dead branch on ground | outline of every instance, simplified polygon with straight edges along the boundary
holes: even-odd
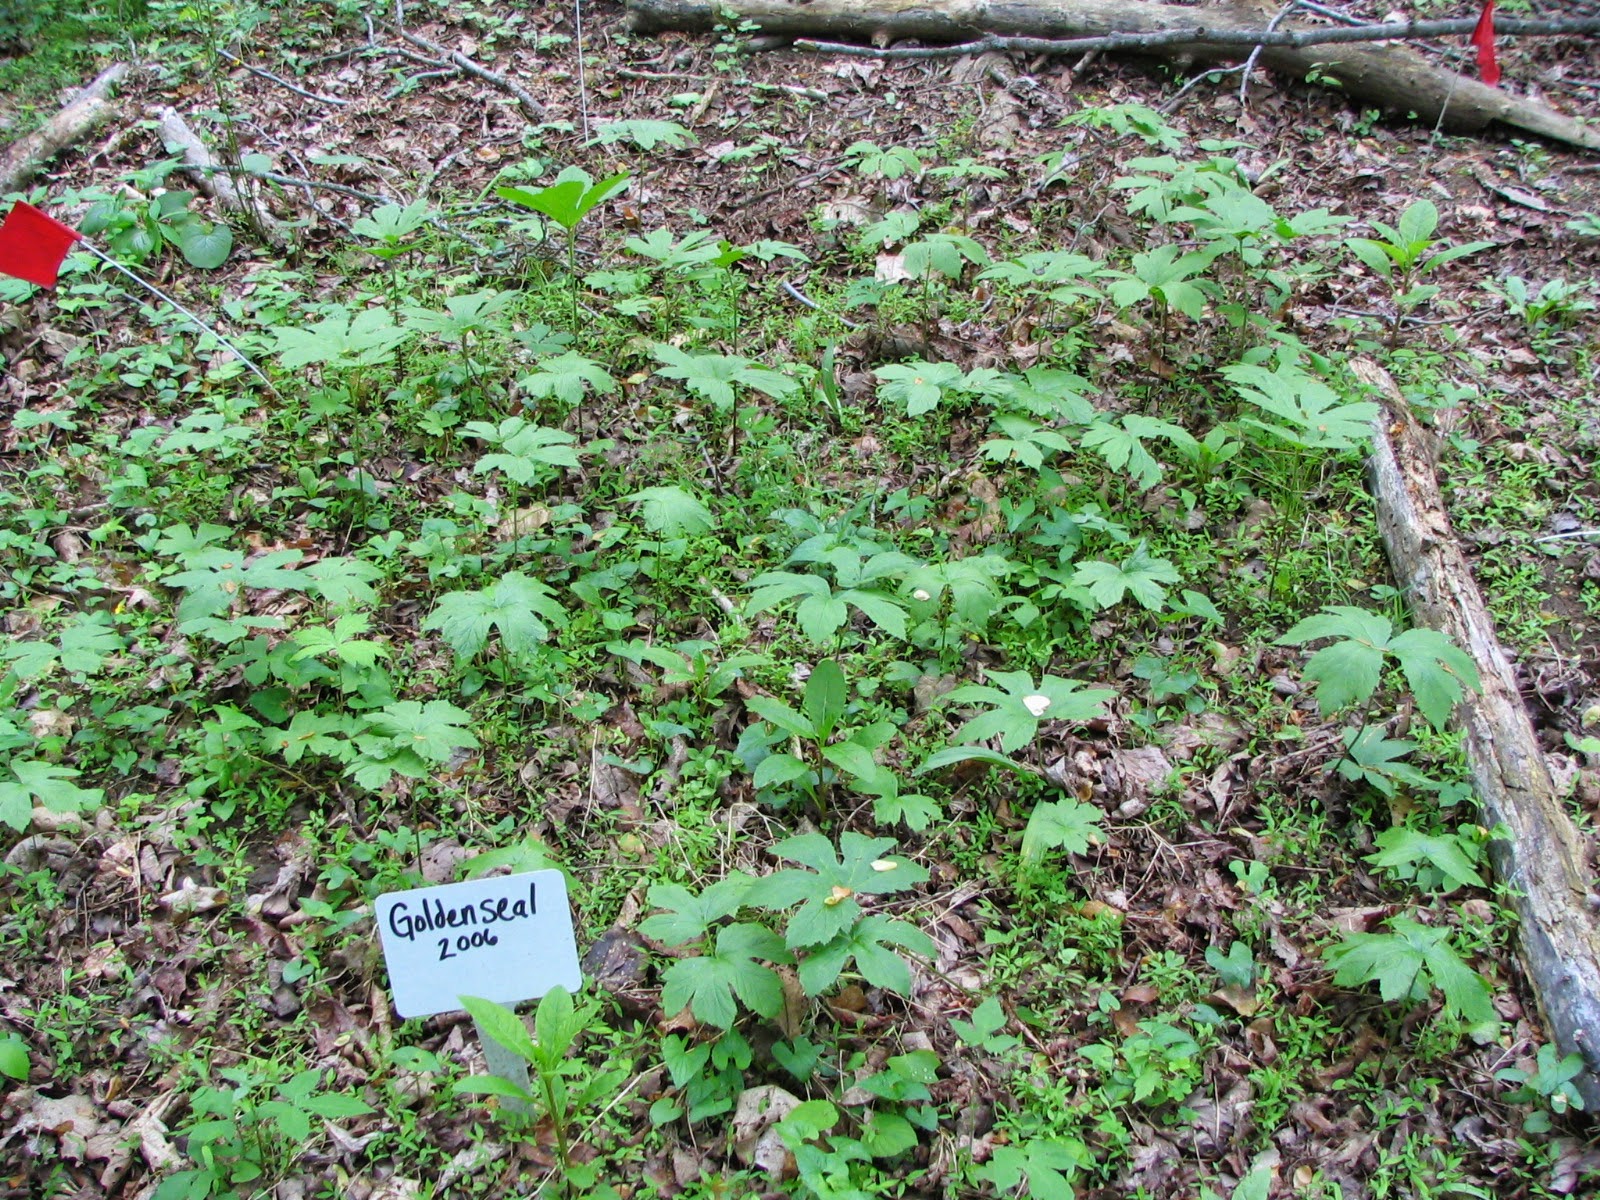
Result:
[[[76,95],[38,131],[21,139],[0,158],[0,193],[14,192],[21,189],[52,156],[85,137],[106,118],[110,110],[110,95],[113,88],[126,74],[129,68],[126,63],[118,63],[106,69]]]
[[[1464,700],[1457,710],[1484,825],[1508,831],[1488,843],[1491,861],[1519,918],[1520,953],[1551,1036],[1562,1054],[1578,1052],[1586,1066],[1577,1083],[1590,1111],[1600,1105],[1600,938],[1584,844],[1558,796],[1492,620],[1448,520],[1433,468],[1405,401],[1390,375],[1374,362],[1358,359],[1351,364],[1357,377],[1380,392],[1390,410],[1375,422],[1371,476],[1381,532],[1392,568],[1420,620],[1446,633],[1472,657],[1481,677],[1481,692]]]
[[[386,26],[404,40],[435,55],[462,72],[487,82],[512,96],[529,121],[540,122],[546,121],[546,110],[530,93],[509,78],[487,68],[465,55],[409,31],[397,24]]]
[[[1261,65],[1299,79],[1312,77],[1357,99],[1457,131],[1477,132],[1496,122],[1586,149],[1600,150],[1600,133],[1546,106],[1434,66],[1409,46],[1360,44],[1469,32],[1475,21],[1398,22],[1348,27],[1314,26],[1268,29],[1262,7],[1245,2],[1203,10],[1146,0],[958,0],[935,7],[882,0],[626,0],[633,29],[646,33],[667,29],[713,29],[726,13],[754,23],[765,34],[797,38],[852,37],[881,47],[908,40],[943,44],[883,49],[807,42],[828,53],[932,58],[997,50],[1052,54],[1076,53],[1099,48],[1207,62],[1240,60],[1259,45]],[[1576,33],[1600,31],[1600,21],[1585,18],[1562,21],[1497,22],[1497,32]]]

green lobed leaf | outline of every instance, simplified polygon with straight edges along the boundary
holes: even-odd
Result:
[[[1070,798],[1060,801],[1038,803],[1030,815],[1023,837],[1022,852],[1024,860],[1036,862],[1050,849],[1064,849],[1070,854],[1083,854],[1104,839],[1100,822],[1104,814],[1095,806]]]
[[[627,497],[626,501],[640,506],[642,519],[647,529],[660,536],[672,538],[703,535],[712,532],[717,526],[716,520],[709,508],[698,498],[684,488],[674,485],[661,485],[638,490]]]

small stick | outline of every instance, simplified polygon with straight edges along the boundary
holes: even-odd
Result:
[[[1600,529],[1587,529],[1542,536],[1532,540],[1535,544],[1567,539],[1600,536]]]
[[[783,280],[780,287],[792,298],[811,310],[833,316],[848,328],[855,329],[861,328],[859,324],[839,314],[830,314],[818,304],[799,291],[791,281]]]
[[[1243,66],[1238,98],[1241,108],[1246,104],[1249,84],[1252,73],[1264,47],[1258,43],[1251,50]],[[1295,8],[1299,0],[1291,0],[1271,20],[1267,28],[1269,32],[1275,31],[1282,21],[1287,18]]]
[[[710,81],[714,76],[675,72],[658,72],[627,68],[615,68],[611,74],[621,78],[637,80],[684,81]]]
[[[490,70],[463,54],[449,49],[428,39],[412,33],[400,26],[394,26],[395,32],[405,40],[444,59],[466,73],[488,82],[513,96],[526,116],[534,122],[546,120],[546,110],[523,88],[503,75]]]
[[[1298,7],[1308,12],[1351,26],[1358,26],[1364,23],[1362,18],[1356,17],[1325,5],[1309,0],[1297,0]]]
[[[349,100],[322,95],[306,90],[271,72],[246,63],[226,50],[219,50],[220,55],[250,73],[274,83],[300,96],[325,104],[342,107],[350,103]]]
[[[77,244],[142,288],[148,291],[187,318],[202,331],[209,334],[232,353],[275,394],[281,398],[281,394],[259,367],[232,342],[218,331],[172,297],[142,278],[86,240],[80,237]]]

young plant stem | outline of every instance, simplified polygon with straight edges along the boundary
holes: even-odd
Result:
[[[540,1085],[544,1096],[546,1113],[550,1120],[556,1141],[557,1156],[563,1171],[563,1193],[570,1198],[573,1194],[573,1187],[570,1175],[571,1161],[567,1127],[566,1113],[559,1108],[555,1093],[555,1082],[549,1069],[540,1069],[539,1074]]]

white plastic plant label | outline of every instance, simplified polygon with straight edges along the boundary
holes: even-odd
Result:
[[[559,985],[576,994],[582,981],[564,877],[558,869],[532,872],[384,894],[376,901],[376,917],[396,1010],[404,1019],[460,1010],[459,996],[477,996],[507,1004],[537,998]]]

